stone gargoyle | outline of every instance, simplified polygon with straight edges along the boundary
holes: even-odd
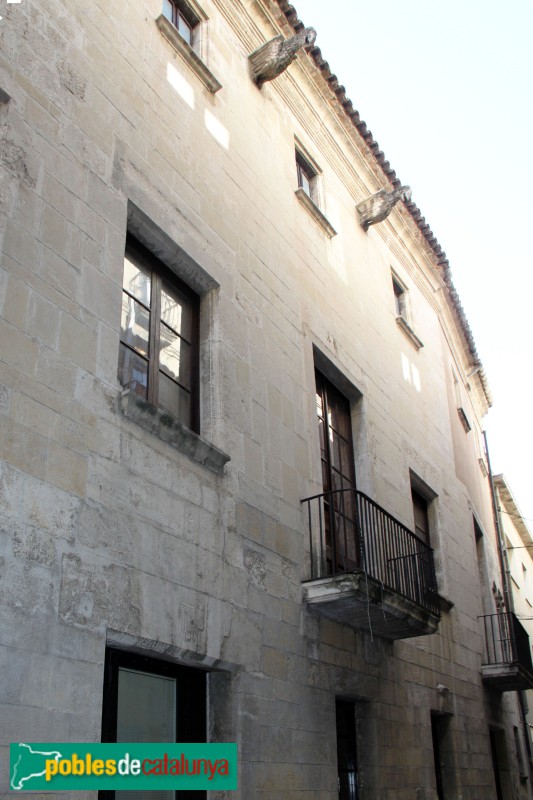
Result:
[[[305,28],[286,41],[281,34],[261,46],[249,56],[251,78],[260,89],[265,82],[272,80],[282,73],[292,62],[296,57],[298,51],[301,47],[313,45],[316,39],[316,31],[312,28]]]
[[[412,193],[410,186],[402,186],[389,192],[383,189],[360,203],[356,206],[361,226],[366,231],[372,225],[381,222],[389,216],[393,208],[399,200],[409,201]]]

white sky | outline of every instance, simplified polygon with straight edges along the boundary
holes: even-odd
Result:
[[[493,472],[504,472],[528,525],[533,531],[533,422],[531,418],[533,321],[533,258],[528,235],[533,228],[533,44],[533,0],[449,0],[441,4],[432,0],[293,0],[301,21],[317,30],[317,45],[401,180],[412,187],[414,199],[448,257],[454,282],[473,332],[495,403],[485,420]]]

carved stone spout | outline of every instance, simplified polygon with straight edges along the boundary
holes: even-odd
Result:
[[[286,40],[280,35],[261,46],[249,56],[251,78],[260,89],[265,82],[272,80],[285,71],[295,58],[299,49],[306,46],[311,46],[316,41],[316,31],[312,28],[305,28],[292,37]]]
[[[389,216],[393,208],[399,200],[409,201],[412,193],[410,186],[402,186],[388,193],[384,188],[356,206],[360,223],[365,231],[372,225],[381,222]]]

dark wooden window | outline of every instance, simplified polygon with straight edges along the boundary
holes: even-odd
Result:
[[[306,194],[316,203],[316,184],[317,172],[299,151],[295,151],[298,187],[303,189]]]
[[[406,293],[405,290],[397,280],[393,277],[392,281],[395,300],[396,315],[407,319]]]
[[[199,20],[186,3],[179,0],[163,0],[163,13],[174,25],[180,34],[190,46],[194,48],[196,44]]]
[[[358,547],[356,517],[355,477],[351,423],[350,403],[320,372],[316,371],[316,396],[324,497],[326,556],[328,570],[332,573],[351,571],[358,566]]]
[[[206,742],[207,731],[206,673],[200,670],[109,648],[106,654],[104,682],[102,725],[102,742]],[[117,792],[101,791],[99,795],[100,800],[147,800],[155,794],[151,791]],[[206,800],[206,791],[169,791],[157,791],[158,800]]]
[[[358,764],[357,757],[356,726],[355,702],[342,700],[336,698],[336,726],[339,800],[357,800],[358,796],[357,781]]]
[[[427,544],[430,545],[430,533],[428,509],[428,501],[413,488],[411,490],[412,496],[415,530],[416,535]]]
[[[199,327],[199,297],[164,265],[136,241],[128,239],[124,265],[120,346],[118,376],[122,385],[130,389],[153,405],[165,411],[195,431],[199,431],[198,404],[198,349]]]

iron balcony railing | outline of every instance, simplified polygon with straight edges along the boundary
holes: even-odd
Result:
[[[351,572],[363,572],[386,587],[402,595],[440,617],[440,608],[432,548],[362,492],[352,489],[330,491],[301,500],[307,507],[311,557],[311,579]]]
[[[504,665],[517,664],[533,675],[533,668],[531,650],[528,634],[514,613],[502,611],[495,614],[481,616],[484,628],[484,640],[485,646],[484,665]]]

